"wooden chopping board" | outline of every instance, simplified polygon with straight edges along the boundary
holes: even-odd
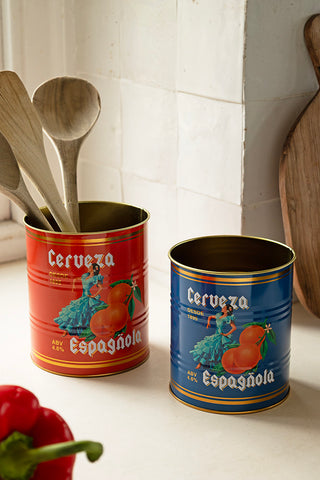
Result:
[[[286,242],[290,246],[295,250],[296,256],[294,280],[294,287],[298,298],[304,307],[320,319],[320,89],[316,94],[299,117],[290,131],[285,143],[280,163],[279,187]],[[305,40],[315,71],[319,83],[320,85],[320,14],[312,16],[307,22],[304,30]]]

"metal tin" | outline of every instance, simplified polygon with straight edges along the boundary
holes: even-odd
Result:
[[[206,411],[221,413],[249,413],[272,407],[282,402],[289,394],[289,370],[293,267],[295,256],[293,250],[284,244],[260,238],[244,236],[210,236],[191,239],[176,245],[170,250],[169,257],[171,261],[171,373],[170,390],[176,398],[187,405]]]
[[[81,233],[65,233],[45,231],[34,227],[25,218],[32,353],[31,357],[34,363],[41,368],[56,374],[75,376],[97,376],[119,373],[137,366],[146,360],[149,354],[148,337],[147,233],[147,223],[149,216],[148,211],[129,205],[110,202],[81,202],[80,207]],[[48,210],[43,209],[52,223]]]

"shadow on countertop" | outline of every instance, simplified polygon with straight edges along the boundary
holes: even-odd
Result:
[[[161,392],[168,392],[170,375],[170,358],[169,349],[155,344],[150,344],[150,354],[147,360],[142,364],[130,370],[116,374],[102,377],[95,377],[86,379],[93,383],[107,383],[110,385],[124,386],[125,388],[140,389],[151,389],[159,394]]]
[[[295,326],[302,326],[310,328],[320,329],[320,319],[309,312],[298,302],[293,304],[292,325]]]
[[[253,418],[256,421],[269,423],[273,422],[293,429],[320,433],[320,416],[319,412],[320,398],[320,385],[317,387],[291,378],[290,383],[290,390],[288,398],[281,404],[270,409],[251,415],[252,414],[243,416],[247,419]]]

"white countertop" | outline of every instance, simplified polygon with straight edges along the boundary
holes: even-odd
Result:
[[[207,413],[183,405],[171,396],[168,389],[170,360],[169,353],[170,335],[169,288],[150,280],[150,358],[141,366],[128,372],[112,376],[93,378],[71,378],[48,373],[33,365],[30,359],[30,349],[26,263],[21,261],[0,265],[1,317],[1,356],[0,379],[2,384],[18,384],[34,392],[43,406],[54,409],[61,414],[70,426],[76,439],[89,439],[103,442],[106,451],[98,462],[90,464],[83,454],[78,454],[74,471],[74,480],[97,478],[104,480],[155,480],[159,479],[198,480],[202,478],[225,480],[277,480],[282,478],[314,480],[320,477],[320,320],[310,315],[298,304],[294,305],[293,314],[290,396],[283,404],[268,410],[248,415],[226,415]]]

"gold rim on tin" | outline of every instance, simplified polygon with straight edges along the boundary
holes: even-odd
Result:
[[[292,248],[280,242],[253,236],[231,235],[218,235],[212,236],[195,237],[178,243],[171,248],[168,255],[172,263],[177,266],[188,269],[189,271],[211,275],[229,276],[262,274],[274,272],[293,264],[295,260],[295,253]]]
[[[103,377],[117,375],[133,370],[142,365],[148,360],[150,356],[149,350],[147,355],[141,362],[129,367],[125,369],[114,372],[109,373],[89,374],[75,374],[77,373],[71,374],[61,373],[45,368],[34,361],[31,355],[31,360],[35,366],[36,366],[42,370],[55,375],[67,377],[80,378],[88,378]]]
[[[33,229],[42,233],[49,234],[53,236],[66,235],[70,236],[98,234],[103,234],[127,230],[135,227],[139,227],[147,223],[150,217],[150,213],[145,209],[135,206],[118,202],[96,201],[79,202],[81,230],[78,232],[61,232],[55,221],[49,211],[47,207],[42,207],[41,210],[54,228],[53,232],[48,230],[42,229],[32,224],[26,215],[24,219],[25,226]]]
[[[196,406],[189,403],[179,398],[172,390],[170,384],[169,387],[169,391],[175,400],[177,400],[182,404],[197,410],[214,414],[229,415],[239,415],[259,413],[260,412],[271,409],[283,403],[288,397],[290,393],[290,386],[287,393],[280,401],[279,401],[266,407],[261,407],[263,408],[249,410],[239,411],[226,411],[209,409]]]

